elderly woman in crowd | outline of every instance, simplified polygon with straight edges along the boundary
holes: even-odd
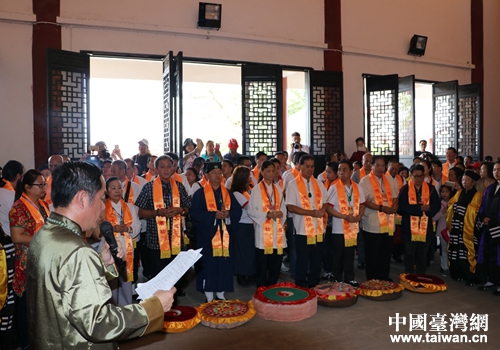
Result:
[[[448,204],[447,217],[447,224],[450,238],[449,247],[449,256],[450,274],[453,279],[460,281],[466,280],[468,286],[475,286],[476,258],[476,253],[474,245],[474,229],[476,217],[481,204],[482,193],[476,190],[475,184],[479,179],[479,175],[473,171],[467,170],[464,174],[462,181],[463,189],[458,190]]]
[[[480,178],[481,179],[477,181],[476,185],[476,189],[480,192],[484,193],[486,189],[487,188],[494,183],[496,183],[496,179],[495,181],[493,174],[494,163],[490,162],[483,162],[480,167],[480,173],[479,171]]]
[[[15,196],[15,201],[9,213],[10,226],[10,230],[12,241],[15,245],[15,273],[13,283],[13,288],[16,295],[17,313],[17,327],[22,349],[29,347],[26,299],[27,257],[29,245],[33,237],[44,224],[49,212],[48,205],[41,199],[45,196],[47,185],[43,176],[39,171],[32,169],[27,171],[17,184]]]
[[[134,279],[134,240],[141,230],[141,224],[137,212],[137,207],[130,203],[127,203],[122,199],[123,193],[122,185],[117,177],[111,177],[106,182],[106,191],[107,199],[105,203],[104,218],[113,225],[113,229],[116,239],[120,241],[125,253],[123,260],[125,267],[120,273],[120,277],[109,281],[110,286],[112,290],[113,302],[116,306],[124,306],[132,303],[132,283]]]

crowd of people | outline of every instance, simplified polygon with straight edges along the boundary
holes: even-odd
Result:
[[[116,317],[119,307],[128,312],[121,316],[124,324],[134,315],[153,317],[147,306],[145,312],[134,307],[134,289],[140,270],[145,279],[151,279],[163,270],[180,252],[189,248],[203,248],[202,257],[195,267],[197,291],[204,293],[207,301],[227,298],[225,292],[234,292],[234,281],[244,287],[274,285],[285,270],[298,286],[312,288],[322,280],[339,281],[358,286],[355,276],[355,257],[358,270],[365,270],[366,279],[390,280],[391,259],[403,264],[405,272],[424,274],[439,249],[440,273],[500,296],[500,162],[473,162],[471,157],[460,158],[456,150],[450,146],[443,164],[427,150],[423,140],[409,169],[397,160],[371,154],[361,137],[355,140],[357,149],[350,158],[341,150],[327,157],[325,170],[315,177],[315,159],[301,142],[300,134],[295,131],[290,149],[270,154],[259,152],[249,157],[238,153],[238,141],[230,138],[228,145],[230,152],[222,156],[218,142],[187,138],[183,144],[183,153],[151,154],[148,141],[143,139],[138,142],[139,154],[123,159],[119,148],[109,152],[104,142],[97,143],[97,154],[88,153],[78,162],[72,162],[62,155],[52,155],[43,167],[26,171],[20,162],[11,159],[3,168],[0,183],[0,236],[5,268],[5,295],[0,295],[1,349],[11,349],[15,337],[22,348],[29,348],[29,323],[33,334],[43,328],[33,326],[34,320],[41,323],[36,303],[47,295],[35,281],[30,292],[29,280],[41,275],[39,265],[49,264],[39,236],[62,240],[47,226],[54,225],[85,238],[94,251],[82,253],[89,264],[98,264],[98,255],[106,268],[115,263],[99,228],[99,222],[110,221],[124,262],[108,285],[96,287],[105,298],[94,302],[102,306],[112,305],[118,309],[110,309],[99,317]],[[148,322],[139,333],[117,331],[114,338],[102,339],[110,341],[143,334]],[[177,298],[185,295],[182,279],[170,293]],[[94,222],[81,218],[85,209],[97,216]],[[164,295],[158,295],[164,311],[172,302]],[[72,268],[91,278],[91,274],[74,261]],[[68,243],[56,242],[51,249],[62,248],[62,258]],[[62,319],[66,310],[58,310],[53,318]],[[102,175],[103,205],[98,197]],[[94,330],[85,329],[91,340]],[[61,299],[60,304],[76,302]],[[18,333],[13,335],[14,319]],[[76,185],[85,189],[77,193]],[[44,266],[53,272],[55,267]]]

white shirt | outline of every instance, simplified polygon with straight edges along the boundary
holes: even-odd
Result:
[[[252,219],[248,216],[247,208],[249,200],[241,193],[236,191],[232,193],[242,208],[242,215],[240,219],[239,223],[249,224],[253,223]]]
[[[333,184],[328,191],[327,197],[330,198],[329,204],[337,211],[340,212],[340,207],[338,199],[338,193],[336,184]],[[343,219],[334,217],[332,215],[332,234],[343,234]],[[351,191],[353,191],[353,186],[357,184],[351,180],[351,186],[344,185],[344,189],[346,193],[346,197],[348,201],[348,205],[352,208],[354,205],[354,196]],[[360,204],[365,204],[365,198],[364,193],[362,188],[358,185],[360,197]],[[349,199],[348,193],[352,193],[350,201]],[[341,181],[340,179],[337,181]]]
[[[378,210],[374,210],[367,207],[365,207],[365,211],[361,223],[364,231],[372,233],[382,233],[381,230],[378,214]],[[360,182],[360,186],[364,193],[366,202],[367,201],[375,202],[374,198],[374,194],[370,179],[370,176],[365,176]],[[398,186],[397,181],[390,176],[386,176],[384,173],[383,177],[387,179],[391,187],[392,195],[393,199],[398,197]],[[383,192],[384,206],[388,206],[388,202],[384,194],[383,185],[381,188]],[[382,179],[377,178],[379,185]],[[389,214],[387,214],[388,218],[389,221]]]
[[[141,230],[141,223],[138,216],[138,208],[134,205],[130,203],[126,203],[130,211],[133,220],[131,226],[133,231],[129,233],[131,237],[131,238],[135,238],[140,234]],[[123,217],[121,202],[115,203],[112,200],[111,203],[117,217],[118,221],[120,221],[120,217],[124,218]],[[122,239],[123,248],[125,245],[124,239]]]
[[[296,149],[293,147],[289,147],[288,152],[289,156],[288,157],[288,161],[291,162],[293,161],[293,154],[300,151],[300,152],[304,152],[308,154],[310,154],[310,150],[308,145],[301,145],[301,148],[297,149]]]
[[[10,230],[9,212],[13,205],[15,196],[15,192],[8,190],[4,188],[0,188],[0,222],[5,233],[10,236],[11,235]]]
[[[138,185],[140,186],[141,190],[142,188],[147,182],[148,181],[144,178],[139,176],[136,176],[135,175],[134,181],[135,179],[136,178],[137,178],[139,182],[139,184]],[[135,183],[137,182],[133,181],[133,183]]]
[[[189,197],[192,198],[194,194],[197,190],[201,188],[201,186],[199,182],[194,182],[191,186],[186,180],[185,184],[183,181],[183,184],[186,190]]]
[[[262,190],[260,185],[255,187],[252,191],[248,205],[247,204],[248,216],[254,221],[255,243],[255,247],[259,249],[264,249],[264,243],[263,226],[266,220],[267,212],[262,210]],[[286,207],[281,190],[278,185],[266,185],[265,183],[269,198],[271,198],[271,204],[276,206],[276,210],[283,212],[282,224],[284,225],[286,218]],[[277,220],[272,220],[273,226],[273,249],[277,249]],[[278,195],[278,204],[274,204],[274,199],[273,186]],[[283,248],[287,247],[284,227],[283,229]]]
[[[322,205],[327,202],[327,195],[326,190],[323,184],[315,178],[311,176],[309,183],[309,190],[312,196],[309,198],[310,210],[320,210],[322,206],[316,209],[316,202],[313,184],[311,183],[314,181],[316,182],[322,194],[322,198],[321,203]],[[294,205],[298,207],[302,207],[299,195],[297,184],[297,180],[293,179],[288,185],[286,191],[286,205]],[[298,235],[306,235],[306,232],[304,220],[304,215],[292,214],[295,232]],[[313,222],[315,229],[319,220],[323,220],[323,218],[313,218]],[[308,181],[302,177],[303,180],[306,184],[306,189]]]

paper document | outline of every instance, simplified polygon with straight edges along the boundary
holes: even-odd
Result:
[[[154,295],[153,294],[159,290],[170,290],[194,263],[201,258],[202,254],[201,253],[202,248],[195,250],[183,251],[170,263],[155,277],[146,283],[139,284],[136,290],[139,299],[143,300]]]

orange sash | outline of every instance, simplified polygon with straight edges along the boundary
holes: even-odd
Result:
[[[179,175],[181,174],[175,173],[173,175],[175,181],[177,181],[181,183],[183,182],[183,180],[181,176]]]
[[[327,180],[326,170],[320,174],[319,177],[322,177],[322,182],[325,183],[329,180]]]
[[[291,172],[294,176],[295,177],[297,177],[298,173],[299,175],[299,170],[295,167],[294,167],[290,170]]]
[[[397,174],[396,177],[396,179],[398,183],[398,192],[400,191],[404,183],[403,184],[403,179],[401,175]],[[402,223],[402,216],[396,213],[395,216],[395,224],[397,225],[401,225]],[[386,172],[386,176],[390,176],[392,177],[388,171]]]
[[[449,172],[450,166],[448,162],[449,161],[445,161],[442,167],[442,174],[447,177],[449,176]],[[457,162],[456,159],[453,164],[453,166],[455,166]]]
[[[127,281],[132,282],[134,278],[133,271],[134,273],[134,250],[133,241],[129,233],[122,233],[125,240],[126,266]],[[113,226],[121,224],[120,223],[113,207],[110,199],[108,199],[105,204],[105,214],[106,220],[110,222]],[[121,209],[122,209],[123,223],[129,226],[132,224],[133,220],[130,210],[128,206],[123,199],[120,199]],[[120,239],[121,234],[118,232],[114,232],[115,237],[117,240]]]
[[[323,232],[324,234],[323,218],[320,219],[309,216],[304,216],[304,220],[308,245],[314,244],[317,242],[323,242]],[[309,198],[305,183],[302,176],[297,176],[296,180],[302,209],[311,210]],[[309,181],[312,182],[315,200],[315,209],[320,210],[322,207],[322,193],[317,183],[313,178]],[[316,221],[316,230],[314,225],[314,221]]]
[[[273,226],[273,221],[277,222],[276,223],[276,229],[277,251],[278,255],[283,255],[283,241],[284,237],[283,232],[283,226],[282,222],[280,218],[272,219],[267,218],[263,225],[264,253],[265,254],[273,254],[273,243],[274,237]],[[280,210],[280,197],[279,193],[277,186],[273,184],[273,190],[274,206],[271,205],[270,198],[267,191],[267,187],[265,181],[260,182],[261,189],[262,207],[262,211],[267,213],[270,210]]]
[[[387,214],[383,212],[378,211],[379,222],[381,227],[381,233],[388,232],[390,237],[394,235],[395,223],[395,214]],[[374,194],[374,200],[377,205],[384,205],[384,200],[378,179],[376,177],[372,171],[369,175],[371,184]],[[392,207],[393,203],[392,189],[386,177],[382,175],[387,202],[389,207]],[[389,215],[389,219],[388,221],[387,215]]]
[[[351,181],[352,188],[353,204],[353,208],[349,207],[349,202],[346,195],[343,181],[337,181],[336,184],[340,213],[346,215],[351,215],[355,216],[359,215],[360,201],[360,194],[358,185],[353,181]],[[357,245],[357,236],[359,229],[359,223],[350,223],[347,221],[342,219],[343,230],[345,243],[345,247],[349,247]]]
[[[44,198],[44,200],[48,205],[52,204],[51,196],[52,182],[52,177],[50,174],[46,180],[47,186],[46,190],[46,194]],[[9,184],[10,186],[10,183]]]
[[[33,204],[31,200],[27,199],[23,194],[20,198],[21,202],[25,205],[36,224],[35,233],[45,224],[44,218],[38,208]],[[40,207],[44,209],[46,214],[47,216],[50,212],[46,204],[41,200],[39,200]],[[8,181],[3,180],[6,182]]]
[[[428,177],[427,177],[426,181],[423,181],[434,186],[435,188],[436,181],[430,176]]]
[[[278,185],[281,190],[282,194],[284,190],[284,181],[282,177],[280,175],[279,179],[280,178],[279,182],[276,183],[274,183]]]
[[[253,174],[256,180],[258,181],[260,173],[260,170],[256,165],[252,171]]]
[[[367,176],[366,171],[364,167],[361,167],[359,173],[359,180],[360,180],[366,176],[366,174]]]
[[[153,176],[149,170],[145,175],[145,178],[147,182],[150,182],[153,178]]]
[[[13,192],[15,192],[15,190],[12,185],[9,181],[4,179],[4,183],[5,183],[3,187],[4,189],[9,190]]]
[[[133,177],[133,182],[139,185],[139,186],[141,185],[139,180],[137,176],[134,174]]]
[[[428,222],[428,218],[423,211],[422,217],[416,216],[410,216],[411,234],[411,241],[426,242],[426,238]],[[408,199],[410,205],[414,205],[418,204],[416,192],[415,187],[411,179],[408,184]],[[420,204],[428,205],[430,200],[430,194],[429,185],[424,181],[422,184],[422,194]]]
[[[170,245],[168,232],[170,228],[169,222],[167,222],[167,218],[163,216],[157,216],[156,220],[161,254],[160,259],[169,258],[173,255],[176,255],[180,253],[181,243],[181,215],[178,215],[172,218],[172,249]],[[153,182],[153,195],[154,209],[156,210],[165,208],[161,177],[158,176]],[[175,180],[171,176],[169,180],[172,194],[172,207],[180,208],[180,194]]]
[[[219,225],[217,225],[217,230],[212,240],[213,257],[219,257],[221,256],[229,257],[229,234],[224,220],[222,220],[222,238],[221,235],[221,231]],[[214,212],[218,211],[214,191],[210,183],[208,181],[203,187],[207,209],[210,212]],[[228,190],[224,186],[220,186],[222,194],[223,208],[229,211],[231,207],[231,199]]]
[[[247,191],[246,191],[242,193],[248,201],[250,198],[250,193]]]
[[[398,191],[400,191],[403,185],[404,185],[402,175],[401,177],[398,173],[395,178],[397,180],[398,186]],[[388,170],[386,173],[386,177],[387,176],[393,177],[392,176],[389,172]]]
[[[131,184],[130,188],[128,200],[128,203],[134,204],[135,201],[133,188]],[[129,179],[127,178],[125,178],[123,190],[123,191],[124,196],[127,189],[129,183]]]
[[[338,179],[334,181],[331,184],[329,180],[328,180],[323,184],[328,192],[329,187],[334,184],[338,181]],[[327,227],[328,219],[328,213],[325,213],[324,217],[323,218],[323,223],[324,227]]]
[[[202,187],[206,186],[204,185],[208,183],[208,182],[205,176],[204,175],[200,181],[200,184]]]

